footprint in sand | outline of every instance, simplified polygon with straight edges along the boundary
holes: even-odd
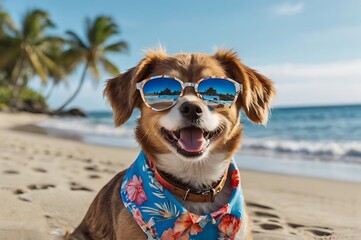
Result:
[[[26,202],[31,202],[32,199],[31,198],[29,194],[29,190],[25,188],[18,188],[14,190],[13,193],[18,196],[18,199]]]
[[[2,172],[5,174],[19,174],[19,172],[15,170],[6,170]]]
[[[104,169],[103,171],[104,173],[115,174],[117,173],[117,171],[109,169]]]
[[[267,223],[263,223],[265,224],[260,224],[260,227],[265,230],[271,230],[282,229],[283,227],[279,225],[275,224]]]
[[[254,213],[256,216],[270,218],[277,218],[279,219],[280,217],[274,214],[269,213],[265,212],[255,211]]]
[[[31,202],[32,200],[28,194],[20,194],[19,196],[18,194],[18,199],[26,202]]]
[[[92,159],[88,158],[84,159],[83,159],[80,161],[87,163],[92,163]]]
[[[252,208],[258,208],[270,210],[274,210],[274,208],[267,206],[256,203],[250,202],[246,202],[247,206],[252,207],[250,208],[254,207]]]
[[[100,172],[100,171],[97,165],[92,165],[94,166],[88,166],[84,168],[85,170],[89,171]]]
[[[252,218],[255,228],[253,231],[254,234],[264,234],[263,230],[264,231],[272,231],[281,230],[281,233],[289,236],[292,235],[304,236],[306,235],[311,237],[314,239],[324,239],[324,236],[328,238],[334,236],[334,232],[331,228],[319,226],[308,226],[296,223],[288,223],[278,215],[276,214],[277,210],[271,207],[264,205],[256,203],[251,202],[247,202],[247,206],[249,207]]]
[[[48,171],[42,168],[35,167],[35,168],[32,169],[37,172],[45,173]]]
[[[319,226],[306,226],[301,224],[291,223],[287,223],[288,226],[294,229],[295,229],[310,233],[315,236],[320,237],[329,237],[333,235],[334,235],[334,231],[331,228]]]
[[[268,231],[283,230],[284,228],[280,222],[281,221],[281,217],[274,213],[275,209],[271,207],[264,205],[256,203],[251,202],[247,202],[247,205],[251,211],[252,218],[254,225],[258,226],[259,228],[259,232],[256,228],[253,232],[254,234],[261,233],[262,233],[263,229],[264,231]]]
[[[28,189],[22,188],[18,188],[16,189],[12,192],[16,195],[25,194],[23,193],[27,193],[30,191]]]
[[[93,190],[87,187],[81,185],[81,184],[74,182],[70,182],[70,189],[73,191],[88,191],[92,192]]]
[[[89,175],[89,178],[92,179],[97,179],[102,178],[98,175],[92,174],[94,175]]]
[[[51,184],[30,184],[32,185],[28,185],[27,188],[31,190],[43,190],[51,188],[55,188],[55,185]]]

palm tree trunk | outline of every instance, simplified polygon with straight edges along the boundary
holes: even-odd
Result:
[[[18,99],[20,94],[21,89],[23,86],[23,82],[19,83],[19,79],[21,78],[22,69],[24,64],[24,56],[20,61],[20,65],[18,69],[19,69],[16,77],[14,78],[13,79],[12,89],[10,98],[9,102],[9,106],[11,111],[15,111],[18,109],[19,105]],[[15,67],[16,69],[16,66]]]
[[[54,82],[54,80],[52,84],[52,85],[48,91],[45,96],[45,99],[48,100],[52,93],[56,85]]]
[[[72,94],[66,102],[57,109],[56,108],[55,112],[60,112],[75,98],[81,89],[85,79],[86,72],[89,66],[89,61],[87,61],[84,69],[78,86],[74,93]]]

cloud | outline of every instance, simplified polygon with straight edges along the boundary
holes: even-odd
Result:
[[[333,44],[344,45],[350,45],[351,48],[358,44],[361,40],[361,24],[357,24],[355,25],[351,25],[331,26],[330,28],[322,29],[315,29],[314,31],[308,32],[304,34],[301,40],[308,44],[325,44],[326,41]],[[332,39],[332,41],[329,40]]]
[[[303,8],[304,8],[304,4],[300,2],[299,3],[295,3],[293,4],[288,2],[284,2],[284,3],[273,8],[273,10],[276,14],[281,15],[294,15],[299,13],[302,12]]]
[[[294,64],[290,63],[282,64],[270,65],[260,66],[257,68],[267,75],[270,75],[276,78],[327,78],[354,77],[358,77],[361,81],[361,59],[359,59],[346,61],[316,64]]]
[[[296,64],[292,63],[268,65],[253,67],[258,71],[271,79],[275,84],[277,91],[277,98],[274,105],[284,105],[288,106],[299,105],[324,105],[361,103],[361,59],[336,62],[313,64]]]

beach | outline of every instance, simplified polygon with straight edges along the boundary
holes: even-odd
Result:
[[[99,191],[116,173],[125,169],[134,161],[140,149],[132,148],[109,147],[92,144],[87,144],[76,140],[57,138],[42,134],[13,130],[14,127],[33,124],[50,117],[23,113],[13,114],[0,112],[0,198],[2,205],[0,209],[0,239],[62,239],[79,224],[86,212],[92,200]],[[242,185],[253,225],[254,239],[361,239],[361,183],[321,179],[315,178],[266,173],[241,169]]]

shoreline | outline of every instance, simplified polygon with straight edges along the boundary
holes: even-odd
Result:
[[[30,124],[46,118],[46,116],[0,114],[0,199],[4,206],[0,210],[0,239],[56,239],[61,239],[67,232],[71,232],[80,222],[94,197],[105,184],[118,172],[124,169],[132,163],[138,154],[139,149],[114,148],[88,144],[76,141],[52,137],[44,135],[11,130],[15,125],[21,125]],[[358,239],[361,234],[361,184],[349,182],[252,171],[241,169],[242,184],[250,215],[253,225],[254,239],[354,239]]]
[[[361,164],[352,162],[342,162],[330,161],[326,158],[321,160],[315,160],[311,158],[302,158],[295,156],[290,156],[286,154],[274,154],[272,155],[260,154],[255,151],[246,151],[241,149],[235,156],[236,161],[238,166],[245,170],[263,173],[268,173],[279,174],[289,176],[311,177],[317,179],[335,180],[340,181],[361,183],[361,175],[358,173],[361,172]],[[49,129],[41,127],[32,122],[33,123],[13,126],[10,129],[14,131],[38,134],[53,138],[57,138],[79,142],[95,146],[107,147],[116,149],[133,150],[140,148],[132,146],[137,144],[134,138],[127,146],[117,146],[125,139],[119,139],[119,137],[114,137],[112,145],[99,141],[99,136],[93,137],[78,133],[72,133],[68,131],[61,131],[57,129]],[[243,159],[247,159],[247,161],[243,161]]]

